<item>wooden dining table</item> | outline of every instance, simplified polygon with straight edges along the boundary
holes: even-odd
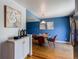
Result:
[[[48,43],[47,37],[48,39],[48,34],[42,33],[44,34],[38,35],[36,35],[32,37],[36,40],[38,40],[38,44],[41,45],[45,45],[43,44]]]

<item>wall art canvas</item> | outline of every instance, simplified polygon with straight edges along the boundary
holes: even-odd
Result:
[[[20,11],[17,10],[11,7],[5,5],[4,8],[4,27],[12,28],[16,28],[21,26],[21,16],[22,16]]]
[[[47,22],[47,29],[50,30],[54,29],[54,22]]]
[[[40,23],[40,28],[41,30],[45,30],[46,28],[46,24],[42,23]]]

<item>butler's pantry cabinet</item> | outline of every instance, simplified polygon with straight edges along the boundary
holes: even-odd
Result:
[[[27,56],[29,53],[29,45],[30,47],[29,43],[29,39],[30,41],[29,37],[25,37],[15,40],[12,39],[7,41],[3,46],[4,50],[3,48],[3,55],[2,53],[3,58],[1,59],[24,59],[26,56],[27,58]]]
[[[23,47],[24,51],[23,55],[24,53],[24,57],[27,57],[25,56],[29,54],[29,37],[26,37],[24,42],[23,43]],[[27,39],[27,40],[26,41],[26,39]]]

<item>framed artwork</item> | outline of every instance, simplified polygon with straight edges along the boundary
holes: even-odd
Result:
[[[4,27],[12,28],[16,28],[21,26],[21,16],[22,16],[20,11],[17,10],[11,7],[5,5],[4,8]]]
[[[45,30],[46,28],[46,23],[40,23],[40,28],[41,30]]]
[[[47,29],[50,30],[54,29],[54,22],[47,22]]]
[[[53,30],[54,28],[54,22],[42,22],[44,23],[40,22],[40,29],[45,30]]]

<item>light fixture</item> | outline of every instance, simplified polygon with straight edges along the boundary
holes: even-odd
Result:
[[[46,14],[46,5],[45,1],[43,1],[40,7],[40,14],[42,18],[45,18]]]
[[[47,22],[43,20],[43,21],[40,22],[43,24],[45,24]]]

